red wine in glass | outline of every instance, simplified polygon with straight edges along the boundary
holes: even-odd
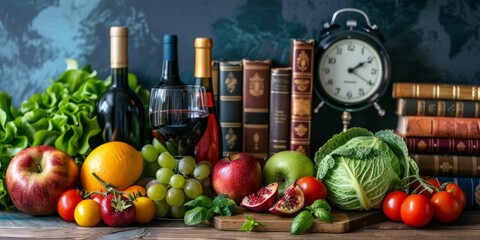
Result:
[[[208,120],[208,105],[207,96],[205,88],[200,86],[179,85],[177,86],[161,86],[157,88],[152,88],[151,92],[149,108],[149,120],[153,135],[159,142],[163,144],[170,153],[175,157],[179,158],[183,156],[194,156],[194,147],[206,131]]]
[[[208,120],[208,113],[203,111],[187,110],[161,110],[158,114],[160,122],[151,124],[153,128],[152,132],[155,138],[165,145],[169,151],[175,156],[186,156],[188,155],[193,156],[193,148],[203,135],[206,129]]]

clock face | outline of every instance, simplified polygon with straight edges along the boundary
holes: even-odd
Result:
[[[382,82],[384,76],[381,56],[371,45],[366,42],[356,39],[342,39],[334,43],[325,50],[320,59],[318,69],[319,77],[319,81],[322,88],[327,95],[334,100],[340,103],[351,104],[355,104],[363,102],[369,99],[376,94],[377,94]]]

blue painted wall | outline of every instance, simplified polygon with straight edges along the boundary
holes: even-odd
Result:
[[[393,64],[392,81],[480,84],[480,2],[472,0],[446,1],[423,0],[399,1],[366,0],[352,1],[321,0],[315,1],[292,0],[276,1],[233,0],[188,1],[146,0],[142,1],[126,0],[28,0],[22,1],[0,0],[0,91],[11,93],[16,106],[35,92],[42,92],[65,68],[65,58],[76,58],[81,65],[90,64],[105,79],[109,73],[109,27],[113,25],[124,25],[130,28],[129,62],[130,70],[138,76],[142,85],[149,88],[159,79],[162,51],[161,41],[163,34],[170,33],[179,35],[179,54],[182,79],[188,83],[192,83],[193,63],[193,39],[205,35],[214,39],[213,59],[237,60],[243,58],[272,59],[276,66],[288,66],[290,38],[311,38],[318,39],[322,24],[331,19],[331,15],[339,8],[354,7],[364,10],[370,17],[371,21],[379,25],[386,39],[385,43]],[[374,131],[397,126],[393,102],[390,88],[380,102],[388,114],[380,119],[373,108],[353,114],[352,126],[366,127]],[[313,139],[313,152],[334,133],[341,131],[340,112],[325,106],[314,116]],[[320,101],[314,98],[314,105]]]

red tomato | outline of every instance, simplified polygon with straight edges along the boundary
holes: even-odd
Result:
[[[102,200],[106,197],[102,194],[93,194],[89,196],[91,197],[90,198],[97,202],[97,203],[101,204]]]
[[[441,191],[434,194],[431,199],[431,203],[433,204],[434,212],[433,217],[435,221],[442,223],[450,223],[457,219],[460,215],[462,211],[462,205],[459,199],[449,192],[445,191]]]
[[[433,206],[429,198],[423,195],[419,194],[413,194],[406,197],[406,198],[402,204],[400,213],[402,221],[407,225],[413,227],[422,227],[427,225],[431,220],[433,216]]]
[[[461,204],[462,208],[462,211],[465,207],[466,203],[466,195],[462,188],[456,184],[452,183],[448,183],[445,188],[445,191],[449,192],[459,200]]]
[[[74,222],[75,221],[74,214],[75,209],[78,203],[82,201],[83,200],[81,196],[80,197],[80,192],[76,189],[72,189],[65,191],[60,197],[57,203],[57,210],[62,219],[66,221]]]
[[[413,184],[412,182],[412,186],[411,191],[415,191],[415,193],[418,193],[430,198],[440,189],[441,185],[439,181],[435,178],[429,178],[421,177],[427,182],[426,184],[433,186],[433,191],[431,192],[427,190],[422,186],[420,184],[417,179]]]
[[[382,203],[382,208],[385,215],[390,219],[394,221],[401,222],[402,220],[400,214],[400,212],[402,204],[408,195],[403,191],[399,190],[395,190],[387,194]]]
[[[327,188],[325,186],[321,181],[316,178],[312,176],[307,176],[300,178],[296,183],[301,187],[304,193],[305,201],[304,206],[310,206],[315,200],[320,199],[326,199],[328,194],[327,192]]]

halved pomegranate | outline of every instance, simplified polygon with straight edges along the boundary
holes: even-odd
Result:
[[[283,196],[279,199],[276,202],[273,206],[269,208],[269,211],[275,214],[280,215],[290,215],[295,213],[299,211],[304,205],[304,195],[303,191],[301,187],[295,183],[291,184],[284,192]]]
[[[260,212],[266,210],[274,204],[277,198],[278,194],[278,183],[274,182],[262,188],[257,191],[246,196],[241,201],[240,205],[252,211]]]

